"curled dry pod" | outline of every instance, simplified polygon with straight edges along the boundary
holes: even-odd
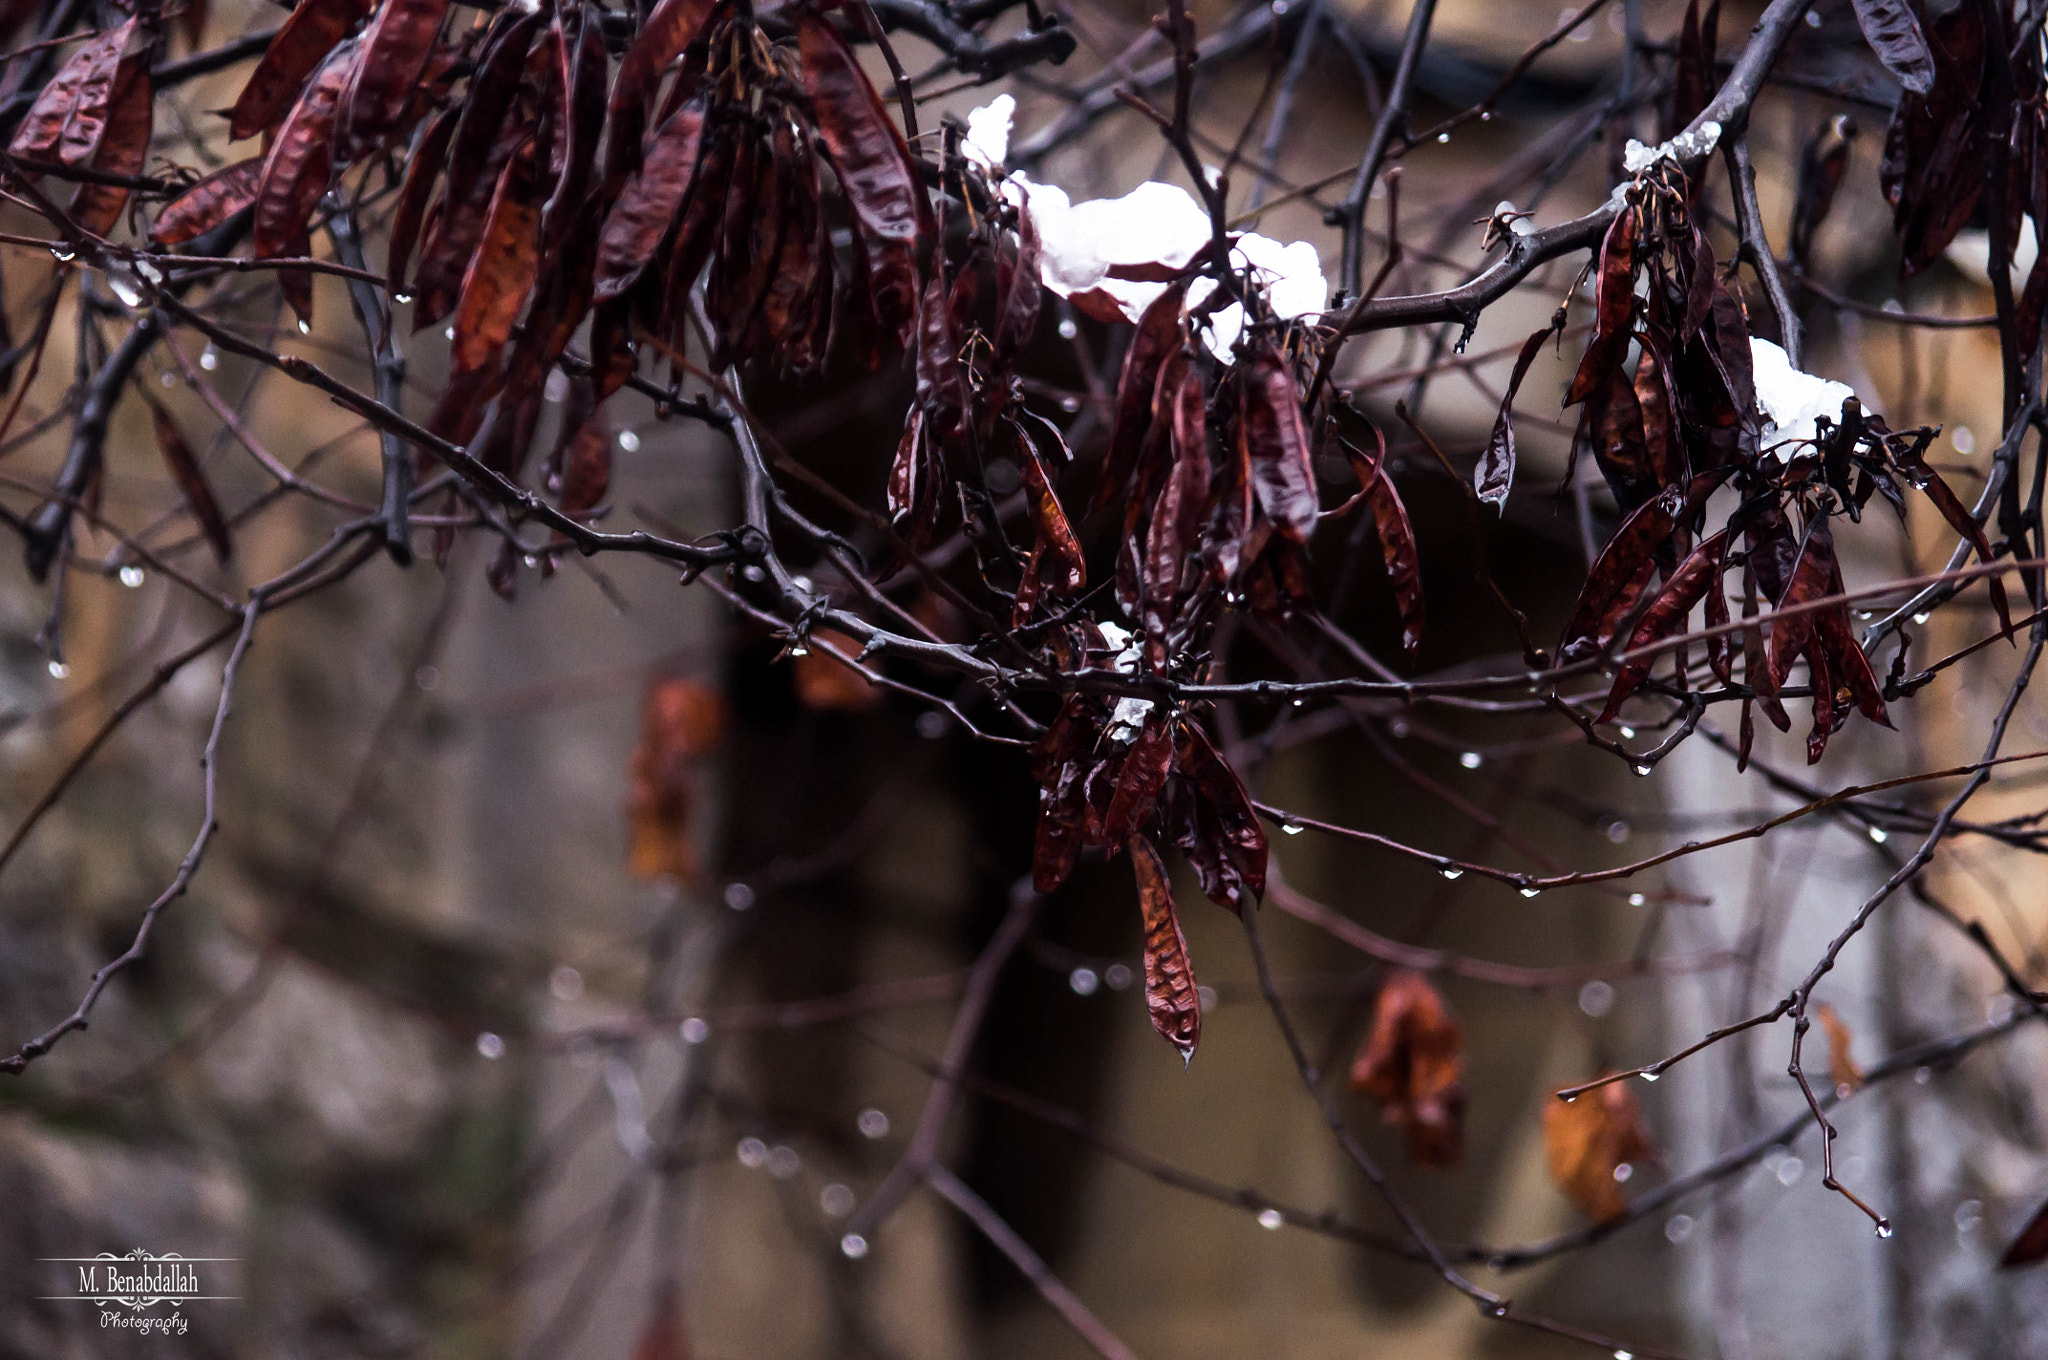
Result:
[[[1201,1025],[1199,995],[1183,932],[1180,928],[1166,868],[1150,841],[1134,835],[1127,845],[1137,884],[1144,929],[1146,994],[1148,1009],[1154,1028],[1180,1051],[1185,1062],[1190,1061],[1199,1042]]]
[[[1155,392],[1161,370],[1179,345],[1179,322],[1185,287],[1178,283],[1168,287],[1140,316],[1121,368],[1109,445],[1090,510],[1100,510],[1121,493],[1134,470],[1151,426]]]
[[[669,330],[679,341],[684,333],[690,292],[718,244],[728,198],[738,183],[738,155],[734,140],[728,136],[712,136],[701,150],[697,174],[676,228],[674,244],[665,263],[667,293],[664,302]]]
[[[1046,558],[1040,572],[1054,592],[1071,596],[1085,587],[1086,569],[1082,551],[1036,449],[1023,427],[1013,419],[1006,422],[1022,471],[1039,546]]]
[[[253,157],[219,169],[194,183],[160,212],[148,236],[155,244],[167,246],[185,243],[211,230],[254,202],[265,158]]]
[[[393,295],[407,294],[407,273],[418,241],[434,183],[441,171],[458,117],[453,109],[442,111],[424,130],[408,164],[388,231],[386,279]]]
[[[1313,532],[1319,513],[1313,470],[1295,381],[1279,351],[1266,343],[1254,353],[1245,371],[1243,419],[1255,490],[1263,510],[1286,538],[1305,545]]]
[[[109,107],[125,49],[136,30],[138,21],[132,18],[79,47],[38,94],[9,145],[12,155],[28,160],[57,161],[74,167],[91,160],[105,131]]]
[[[586,515],[601,503],[609,488],[614,444],[610,423],[601,413],[595,413],[576,430],[565,452],[559,506],[565,514],[578,517]]]
[[[1892,727],[1879,682],[1855,636],[1846,603],[1837,603],[1816,613],[1815,622],[1818,644],[1828,655],[1831,671],[1837,683],[1847,687],[1856,705],[1868,720],[1881,726]],[[1838,561],[1831,559],[1830,594],[1840,596],[1846,591]]]
[[[494,182],[503,161],[498,159],[523,78],[527,51],[539,24],[538,15],[509,8],[499,12],[485,38],[446,154],[447,197],[455,202],[469,202],[477,193],[479,179]]]
[[[511,157],[501,175],[489,207],[480,245],[464,276],[456,318],[451,363],[460,370],[476,369],[496,358],[509,337],[534,280],[538,261],[538,181],[535,144],[529,140]]]
[[[307,78],[328,54],[371,9],[367,0],[301,0],[283,24],[244,86],[230,114],[230,139],[241,140],[273,127],[293,104]]]
[[[1604,236],[1597,273],[1594,333],[1587,346],[1566,397],[1565,406],[1575,405],[1590,395],[1604,374],[1623,359],[1633,326],[1634,294],[1634,257],[1637,231],[1636,214],[1632,207],[1624,206]]]
[[[1154,708],[1132,741],[1117,773],[1109,803],[1103,813],[1100,838],[1111,845],[1132,835],[1150,821],[1172,768],[1174,745],[1172,722]]]
[[[661,241],[683,203],[697,170],[707,109],[702,100],[694,100],[675,112],[657,132],[641,171],[628,182],[606,218],[600,236],[594,295],[602,301],[623,294],[654,259]]]
[[[611,101],[614,110],[632,109],[637,112],[654,91],[663,70],[695,40],[720,0],[659,0],[622,58]]]
[[[563,164],[549,199],[544,229],[544,248],[550,252],[559,249],[569,223],[582,215],[590,200],[598,147],[604,129],[609,69],[601,28],[600,12],[586,0],[578,9],[573,41],[568,47],[563,81],[564,95],[561,116],[567,143]]]
[[[345,163],[354,161],[379,146],[396,130],[427,64],[449,6],[449,0],[384,0],[360,40],[361,54],[343,106],[338,111],[336,156]]]
[[[1040,811],[1035,828],[1033,880],[1038,893],[1052,893],[1064,882],[1076,864],[1086,836],[1088,812],[1085,783],[1088,755],[1100,731],[1099,710],[1091,699],[1079,694],[1069,696],[1032,750],[1032,772],[1041,787]]]
[[[1521,385],[1544,342],[1557,329],[1553,326],[1533,333],[1526,338],[1518,356],[1491,435],[1474,470],[1474,489],[1480,500],[1498,509],[1505,504],[1513,484],[1516,462],[1513,420],[1513,405]]]
[[[1834,567],[1832,536],[1823,517],[1815,517],[1806,527],[1804,540],[1790,578],[1774,605],[1779,612],[1823,598],[1830,593]],[[1815,611],[1809,609],[1777,618],[1769,624],[1770,664],[1774,687],[1781,687],[1797,659],[1805,653],[1816,629]]]
[[[1936,71],[1933,55],[1911,5],[1904,0],[1854,0],[1854,9],[1864,36],[1883,64],[1908,92],[1924,96],[1932,89]]]
[[[1656,566],[1655,552],[1672,537],[1674,529],[1697,509],[1727,477],[1732,469],[1696,476],[1688,489],[1670,487],[1629,514],[1595,561],[1561,640],[1559,656],[1567,662],[1585,658],[1605,647],[1647,586]]]
[[[1172,464],[1155,502],[1146,539],[1142,574],[1147,633],[1159,638],[1164,632],[1164,607],[1178,595],[1182,574],[1195,553],[1209,496],[1210,468],[1206,415],[1206,389],[1200,370],[1184,365],[1171,400],[1171,432]]]
[[[1175,780],[1184,785],[1187,797],[1178,801],[1180,814],[1175,820],[1174,839],[1193,863],[1204,893],[1214,902],[1241,914],[1247,899],[1262,899],[1266,883],[1269,847],[1264,828],[1239,777],[1198,725],[1186,720],[1178,726]]]
[[[1704,541],[1673,571],[1634,629],[1624,650],[1636,651],[1682,632],[1693,607],[1712,591],[1717,593],[1729,534],[1724,530]],[[1624,662],[1614,681],[1604,710],[1597,722],[1612,722],[1624,701],[1644,682],[1651,670],[1655,657],[1642,657]]]
[[[890,471],[887,486],[887,502],[893,529],[915,548],[928,543],[941,507],[941,467],[925,432],[923,408],[913,407],[908,417]]]
[[[227,522],[195,457],[170,414],[152,399],[149,403],[158,448],[189,509],[201,527],[219,562],[225,564],[232,558],[233,546]]]
[[[931,208],[920,176],[902,137],[849,48],[824,17],[801,10],[795,16],[803,80],[812,104],[812,113],[867,249],[873,311],[882,328],[908,347],[917,325],[921,258],[934,233]]]
[[[527,139],[523,126],[516,120],[507,120],[483,163],[482,172],[473,178],[464,194],[457,195],[452,177],[439,204],[439,211],[423,249],[415,284],[417,303],[414,310],[415,331],[432,324],[451,312],[459,299],[461,283],[483,234],[491,200],[506,163]]]
[[[1374,521],[1389,582],[1402,623],[1402,649],[1412,660],[1419,652],[1425,623],[1424,596],[1419,567],[1419,550],[1407,511],[1387,471],[1384,437],[1375,425],[1376,454],[1369,459],[1347,442],[1343,446],[1362,487],[1359,493]]]
[[[935,273],[927,282],[919,314],[915,363],[918,405],[927,413],[927,420],[935,439],[948,444],[965,438],[970,403],[965,366],[960,361],[961,338],[955,326],[950,294],[944,275]]]
[[[822,261],[818,253],[819,204],[815,162],[810,156],[796,156],[792,161],[778,157],[777,164],[782,226],[776,260],[760,305],[749,348],[758,359],[776,359],[786,366],[800,370],[810,367],[809,355],[802,353],[801,342],[810,324],[802,309],[815,294],[819,271],[829,268],[829,256]]]
[[[112,176],[139,176],[145,168],[153,126],[153,96],[147,63],[142,56],[124,59],[117,75],[107,114],[106,128],[92,162],[93,170]],[[104,237],[114,229],[129,198],[128,188],[106,183],[82,183],[73,195],[69,210],[75,223],[91,235]]]
[[[352,41],[335,50],[312,79],[278,133],[263,167],[254,205],[251,242],[258,259],[302,256],[309,253],[307,221],[327,189],[332,171],[331,136],[339,97],[353,67],[357,48]],[[311,277],[296,273],[279,279],[301,321],[311,324]]]
[[[997,318],[991,346],[998,366],[1007,371],[1034,335],[1043,295],[1040,279],[1040,241],[1030,212],[1019,209],[1015,252],[1006,252],[999,258]]]

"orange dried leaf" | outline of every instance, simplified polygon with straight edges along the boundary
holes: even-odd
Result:
[[[1462,1031],[1439,992],[1419,973],[1404,971],[1391,976],[1375,1000],[1371,1028],[1349,1074],[1352,1089],[1379,1101],[1383,1120],[1404,1129],[1411,1158],[1421,1166],[1452,1167],[1463,1157]]]
[[[1655,1157],[1654,1149],[1642,1127],[1640,1110],[1634,1095],[1625,1082],[1614,1082],[1582,1094],[1570,1103],[1552,1098],[1544,1109],[1544,1134],[1546,1158],[1551,1178],[1582,1210],[1602,1223],[1621,1216],[1628,1206],[1620,1184],[1630,1173],[1617,1170]]]
[[[1816,1010],[1816,1015],[1827,1036],[1829,1052],[1829,1080],[1838,1093],[1843,1094],[1853,1091],[1861,1086],[1863,1078],[1851,1055],[1852,1035],[1847,1025],[1828,1002],[1820,1002]]]
[[[690,834],[693,768],[717,744],[724,724],[723,701],[718,693],[691,680],[666,676],[651,684],[643,704],[641,741],[632,758],[629,803],[630,842],[629,871],[639,877],[668,876],[688,882],[697,870]]]
[[[847,655],[857,655],[861,648],[857,641],[833,630],[819,629],[812,634],[812,646],[794,659],[793,674],[797,698],[804,706],[815,710],[860,711],[872,709],[882,702],[885,692],[841,661],[825,654],[822,649],[826,644]]]

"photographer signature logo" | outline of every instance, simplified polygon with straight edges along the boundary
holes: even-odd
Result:
[[[232,1263],[238,1258],[187,1258],[172,1252],[161,1255],[138,1249],[119,1256],[104,1252],[85,1258],[41,1258],[45,1264],[67,1267],[75,1292],[40,1296],[49,1301],[81,1300],[99,1307],[101,1328],[185,1335],[190,1321],[180,1310],[182,1304],[194,1301],[233,1300],[240,1296],[210,1293],[202,1280],[201,1269]],[[154,1311],[169,1303],[169,1313]]]

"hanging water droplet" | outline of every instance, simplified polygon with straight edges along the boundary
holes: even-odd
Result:
[[[304,319],[300,319],[297,323],[297,329],[301,335],[309,335],[311,331],[310,323]]]
[[[789,650],[790,656],[794,658],[807,656],[809,652],[806,646],[799,644],[792,646]]]
[[[1635,775],[1639,777],[1644,777],[1650,775],[1653,770],[1653,766],[1648,763],[1639,762],[1632,765],[1632,770]]]
[[[51,246],[51,253],[54,259],[61,263],[68,263],[76,258],[76,251],[68,245]]]
[[[535,568],[538,564],[538,559],[536,555],[532,554],[524,554],[522,560],[524,566],[529,569]]]
[[[48,664],[48,673],[54,678],[61,680],[67,678],[70,672],[69,666],[61,660],[51,660]]]
[[[1873,826],[1868,829],[1868,834],[1871,841],[1878,844],[1884,844],[1888,839],[1888,833],[1886,829],[1877,826]]]
[[[866,1239],[859,1234],[849,1233],[841,1238],[840,1249],[848,1259],[859,1260],[866,1255],[869,1248]]]
[[[1257,1222],[1263,1228],[1269,1230],[1277,1230],[1283,1226],[1285,1222],[1284,1216],[1276,1209],[1268,1208],[1258,1213]]]
[[[1300,824],[1291,821],[1281,823],[1281,829],[1284,834],[1291,836],[1301,834],[1305,828]]]
[[[1483,110],[1480,115],[1481,122],[1489,122],[1493,120],[1495,114],[1490,110]]]
[[[1481,767],[1483,763],[1483,756],[1477,751],[1465,751],[1459,758],[1461,766],[1468,770],[1475,770]]]
[[[1440,867],[1438,871],[1441,876],[1448,880],[1455,880],[1463,875],[1464,870],[1458,866],[1446,863]]]
[[[1563,1094],[1561,1093],[1559,1097],[1562,1102],[1566,1104],[1575,1103],[1578,1097],[1576,1093],[1570,1094]]]
[[[1446,144],[1451,140],[1449,132],[1443,132],[1438,135],[1437,140],[1439,144]]]
[[[1071,395],[1062,398],[1060,402],[1061,409],[1066,413],[1071,414],[1077,413],[1080,409],[1081,405],[1080,399]]]
[[[1653,1083],[1660,1079],[1661,1073],[1653,1071],[1645,1071],[1639,1074],[1644,1081]]]
[[[1880,1219],[1875,1226],[1875,1234],[1882,1239],[1888,1239],[1893,1236],[1894,1230],[1889,1220]]]
[[[1058,324],[1057,330],[1060,337],[1066,340],[1073,340],[1078,335],[1078,326],[1072,318],[1064,318]]]
[[[1636,907],[1640,907],[1646,904],[1647,900],[1646,895],[1640,892],[1634,892],[1629,895],[1628,900],[1629,905]]]
[[[1625,739],[1633,739],[1636,734],[1635,729],[1631,726],[1621,726],[1618,730],[1620,735]]]
[[[641,446],[641,440],[637,433],[631,430],[621,430],[616,439],[621,450],[628,453],[637,452]]]
[[[1520,895],[1526,898],[1532,898],[1538,896],[1542,890],[1539,886],[1525,884],[1519,889]]]
[[[1614,1353],[1614,1360],[1634,1360],[1632,1353],[1626,1350],[1617,1349]]]
[[[210,342],[200,356],[198,362],[201,369],[207,371],[213,371],[218,367],[219,361],[218,352]]]
[[[413,295],[409,292],[401,290],[393,293],[393,298],[396,303],[403,305],[411,303],[413,299]]]
[[[145,572],[141,567],[131,564],[122,567],[119,572],[119,580],[123,586],[131,589],[138,588],[144,584],[145,578]]]
[[[1913,614],[1912,621],[1917,625],[1923,625],[1927,623],[1930,617],[1928,612],[1923,611]]]

